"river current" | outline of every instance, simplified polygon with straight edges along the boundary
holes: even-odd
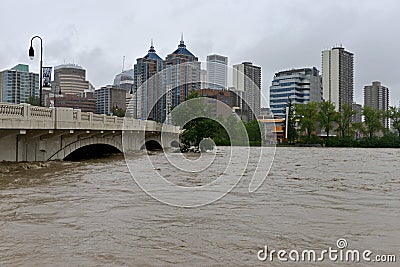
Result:
[[[400,150],[391,149],[303,148],[277,148],[273,165],[266,179],[256,192],[250,193],[248,189],[251,176],[245,174],[238,184],[225,196],[209,204],[191,208],[178,207],[165,204],[146,194],[132,178],[123,156],[78,162],[54,162],[42,168],[34,169],[13,168],[0,172],[0,266],[232,266],[353,266],[357,263],[334,262],[328,259],[321,262],[282,262],[277,259],[260,261],[257,256],[258,252],[266,246],[270,249],[281,250],[297,250],[314,249],[318,251],[332,247],[337,249],[337,240],[342,238],[347,241],[347,248],[373,251],[373,255],[380,254],[393,254],[397,256],[397,263],[362,262],[356,266],[400,266]],[[184,176],[168,165],[163,153],[159,152],[148,155],[159,166],[154,166],[174,183],[186,186],[200,186],[213,180],[213,174],[222,172],[210,166],[209,175],[203,176],[188,171]],[[130,157],[132,167],[139,171],[148,167],[148,156],[143,151]],[[223,164],[226,154],[222,148],[215,161]],[[255,159],[251,159],[248,168],[255,168]],[[247,159],[247,153],[242,153],[244,163]]]

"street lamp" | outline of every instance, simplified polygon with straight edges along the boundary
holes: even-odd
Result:
[[[54,85],[53,97],[54,101],[53,99],[54,111],[54,129],[57,129],[57,114],[56,97],[56,92],[58,87],[59,89],[59,90],[58,94],[61,95],[61,88],[57,83],[55,84]]]
[[[39,87],[40,85],[39,89],[40,87],[39,95],[40,93],[39,105],[42,106],[42,76],[43,56],[43,49],[42,38],[38,36],[33,36],[35,37],[32,37],[30,46],[29,51],[29,56],[32,61],[34,57],[34,50],[32,45],[35,38],[39,38],[40,40],[40,45],[41,49],[40,54],[40,82]]]

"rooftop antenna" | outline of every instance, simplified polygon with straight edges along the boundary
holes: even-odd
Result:
[[[124,70],[125,60],[125,56],[123,56],[122,67],[122,73]]]

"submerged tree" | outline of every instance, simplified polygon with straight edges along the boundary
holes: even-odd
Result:
[[[329,101],[325,101],[320,103],[319,104],[318,119],[320,123],[320,127],[325,130],[326,134],[327,134],[327,138],[329,138],[330,131],[333,130],[333,124],[335,121],[338,115],[335,109],[334,103],[333,103]]]
[[[344,104],[343,103],[341,112],[337,115],[338,131],[339,129],[341,138],[346,138],[350,137],[352,132],[351,130],[352,118],[356,113],[356,112],[352,110],[352,106],[348,104]]]
[[[111,111],[114,116],[121,117],[125,117],[126,111],[125,109],[120,108],[116,107],[113,107]]]
[[[398,132],[399,138],[400,136],[400,107],[392,106],[390,106],[388,110],[388,116],[391,120],[393,128],[397,130]]]
[[[364,106],[366,107],[363,107],[362,113],[364,117],[365,133],[371,138],[373,137],[376,132],[383,129],[382,122],[382,112],[378,110],[376,110],[368,106]]]
[[[310,102],[306,104],[297,104],[295,105],[295,109],[296,115],[299,120],[299,123],[300,129],[303,133],[305,131],[309,140],[310,140],[312,133],[312,132],[316,130],[316,124],[318,117],[318,104],[315,102]]]

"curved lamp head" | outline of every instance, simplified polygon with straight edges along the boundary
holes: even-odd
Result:
[[[32,46],[29,48],[29,56],[32,61],[34,57],[34,50]]]

